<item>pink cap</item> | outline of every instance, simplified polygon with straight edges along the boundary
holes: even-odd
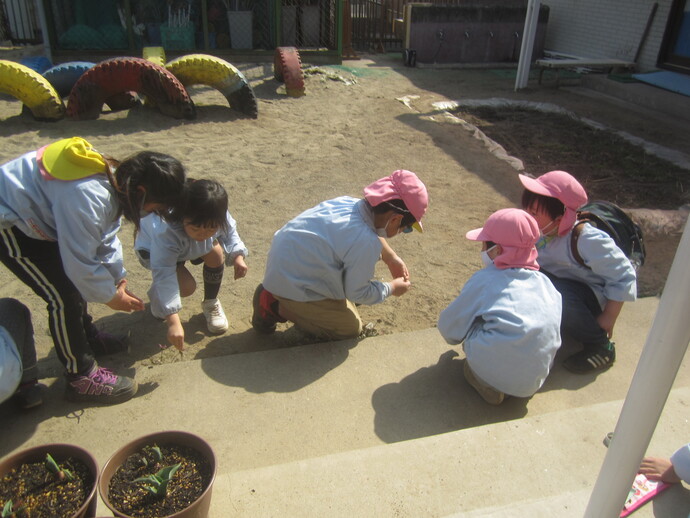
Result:
[[[484,227],[466,232],[466,238],[475,241],[490,241],[502,246],[502,253],[494,259],[494,263],[497,267],[502,269],[514,267],[519,267],[538,270],[537,257],[537,251],[534,245],[540,237],[540,230],[535,219],[523,210],[514,208],[506,208],[494,212],[486,221]]]
[[[520,180],[526,189],[537,194],[556,198],[563,203],[566,209],[558,229],[559,236],[563,236],[571,230],[577,219],[577,209],[586,203],[588,199],[585,189],[582,186],[572,175],[564,171],[551,171],[542,175],[535,179],[523,174],[519,175]]]
[[[364,188],[364,197],[373,208],[381,203],[397,199],[402,200],[421,228],[421,219],[424,215],[428,206],[428,194],[425,186],[415,173],[405,170],[396,170],[389,176],[380,179],[376,181]]]

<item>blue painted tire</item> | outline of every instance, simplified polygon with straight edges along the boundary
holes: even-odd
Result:
[[[96,63],[84,61],[73,61],[60,64],[47,69],[42,75],[51,83],[61,97],[68,96],[72,88],[82,74],[94,66]]]

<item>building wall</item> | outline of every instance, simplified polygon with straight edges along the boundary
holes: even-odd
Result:
[[[596,58],[615,58],[633,61],[644,32],[654,1],[648,0],[543,0],[542,3],[550,7],[545,49],[581,57]],[[638,61],[638,70],[645,71],[656,69],[658,55],[671,6],[672,0],[658,0],[658,7],[648,34],[644,41]]]

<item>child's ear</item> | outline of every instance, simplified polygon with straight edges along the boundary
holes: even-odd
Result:
[[[494,259],[500,255],[501,255],[503,250],[501,245],[500,244],[496,244],[494,249],[490,252],[491,259]]]

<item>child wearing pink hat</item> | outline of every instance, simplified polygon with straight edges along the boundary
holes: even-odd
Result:
[[[577,220],[577,209],[587,202],[587,195],[584,189],[572,175],[563,171],[551,171],[535,179],[523,174],[518,176],[525,189],[522,198],[522,207],[534,217],[539,225],[541,237],[537,245],[539,264],[561,294],[563,301],[561,332],[583,345],[583,350],[564,360],[564,367],[572,372],[583,373],[605,370],[615,362],[615,347],[611,339],[616,321],[625,301],[634,301],[636,297],[636,272],[630,261],[607,233],[585,223],[576,242],[579,254],[584,262],[584,266],[576,260],[571,249],[571,234]]]
[[[547,277],[539,272],[535,244],[539,236],[539,228],[533,217],[519,209],[502,209],[489,216],[484,227],[466,232],[467,239],[482,242],[481,257],[486,267],[472,275],[457,298],[441,313],[438,323],[439,332],[450,345],[462,343],[465,352],[464,377],[486,402],[495,405],[502,403],[506,396],[531,397],[543,384],[549,372],[560,343],[561,297]]]
[[[357,338],[363,330],[356,304],[372,305],[382,302],[391,295],[400,296],[410,289],[409,273],[404,262],[389,246],[386,239],[416,229],[421,232],[421,220],[428,206],[427,189],[414,172],[399,170],[365,187],[363,199],[345,196],[326,201],[298,215],[275,233],[268,256],[264,279],[254,293],[252,325],[259,333],[273,333],[277,322],[291,321],[310,334],[327,339]],[[376,263],[380,258],[388,267],[393,280],[386,282],[372,280]]]

